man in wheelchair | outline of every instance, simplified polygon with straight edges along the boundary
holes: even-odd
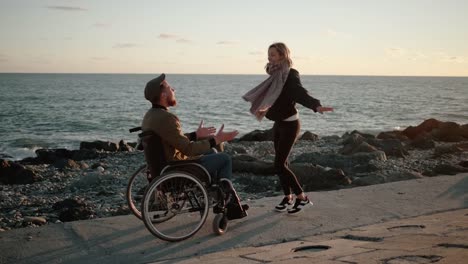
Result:
[[[152,108],[148,110],[143,119],[142,126],[143,133],[152,133],[152,139],[156,144],[147,144],[150,150],[145,150],[145,155],[152,177],[159,175],[162,169],[163,165],[173,163],[188,161],[199,163],[208,171],[212,178],[212,182],[219,182],[219,183],[226,195],[226,206],[228,213],[227,215],[229,219],[237,219],[247,216],[246,210],[248,206],[241,206],[239,198],[230,180],[232,176],[232,164],[231,157],[225,153],[213,151],[213,149],[218,148],[225,142],[232,140],[238,135],[238,131],[224,132],[224,125],[216,132],[215,127],[203,127],[203,120],[196,132],[185,134],[182,132],[180,122],[177,116],[169,111],[169,107],[176,106],[177,103],[174,89],[169,84],[164,73],[147,83],[144,92],[146,99],[152,103]]]

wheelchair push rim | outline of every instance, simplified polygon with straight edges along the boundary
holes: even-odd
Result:
[[[186,239],[192,236],[200,230],[206,220],[209,210],[209,199],[207,191],[203,184],[194,176],[185,172],[173,171],[153,181],[147,188],[143,199],[141,211],[143,220],[147,228],[152,234],[161,239],[172,242]]]

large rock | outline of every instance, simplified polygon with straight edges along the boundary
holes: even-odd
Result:
[[[240,141],[273,141],[273,130],[271,129],[267,129],[269,130],[255,130],[243,136],[238,140]]]
[[[366,142],[380,150],[384,151],[387,156],[405,157],[405,156],[409,155],[408,151],[405,148],[401,141],[397,139],[367,139],[367,141]]]
[[[26,168],[22,165],[11,161],[0,159],[0,182],[4,184],[30,184],[36,182],[42,178],[33,171]]]
[[[447,142],[457,142],[462,141],[468,138],[464,136],[465,132],[463,128],[458,124],[454,122],[442,122],[439,127],[431,131],[431,133],[436,140]]]
[[[434,155],[435,157],[439,157],[446,154],[454,154],[463,152],[463,149],[455,145],[450,145],[452,146],[437,146],[434,150]]]
[[[435,175],[455,175],[459,173],[468,172],[468,168],[463,167],[459,165],[453,164],[439,164],[432,170]]]
[[[309,131],[304,132],[303,135],[298,139],[300,140],[317,141],[319,137],[315,134]]]
[[[402,134],[402,131],[385,131],[387,132],[382,132],[378,134],[376,138],[379,139],[396,139],[402,141],[407,141],[408,139],[408,137],[406,135]]]
[[[380,150],[384,151],[387,156],[404,157],[409,154],[399,139],[376,139],[373,135],[363,134],[357,131],[353,131],[351,134],[347,134],[343,135],[343,139],[342,144],[345,146],[339,152],[346,155],[353,154],[361,152],[371,152],[376,150]]]
[[[234,172],[248,172],[259,175],[270,175],[275,174],[275,169],[273,163],[259,160],[251,156],[247,155],[237,155],[232,157],[232,168]]]
[[[424,132],[419,135],[409,143],[409,146],[419,149],[430,149],[435,147],[435,142],[433,139],[433,138],[430,133]]]
[[[94,149],[91,150],[87,149],[79,150],[57,149],[37,149],[36,152],[37,157],[31,158],[32,157],[21,160],[21,163],[26,164],[34,164],[32,165],[41,164],[53,164],[60,161],[65,160],[71,160],[80,161],[90,159],[102,158],[107,155],[104,153],[99,153]]]
[[[364,164],[366,164],[373,160],[378,161],[386,161],[387,159],[385,152],[381,151],[376,151],[368,153],[357,153],[352,155],[330,154],[325,154],[317,152],[305,153],[298,156],[292,163],[309,163],[314,165],[318,165],[326,167],[341,169],[347,174],[349,174],[353,172],[354,167]]]
[[[303,186],[304,191],[311,191],[327,189],[340,187],[345,186],[351,184],[351,181],[345,174],[341,169],[331,169],[333,168],[326,169],[322,167],[309,164],[291,164],[290,168],[295,174],[299,181]]]
[[[114,152],[119,150],[119,145],[113,142],[96,140],[98,141],[88,142],[86,142],[84,141],[80,143],[80,150],[86,149],[91,150],[95,149],[96,150],[105,151]]]
[[[439,127],[442,122],[432,118],[427,120],[415,127],[411,126],[407,127],[406,129],[402,131],[402,134],[406,136],[411,139],[415,139],[418,136],[426,132],[430,132],[434,129]]]
[[[65,222],[80,220],[85,220],[90,218],[94,213],[92,209],[88,204],[81,200],[76,199],[66,199],[62,201],[58,202],[53,205],[53,209],[57,211],[59,216],[60,221]]]
[[[357,144],[348,144],[343,147],[339,152],[344,155],[349,155],[357,153],[367,153],[375,151],[379,150],[378,149],[364,141]]]
[[[435,140],[439,141],[452,142],[457,142],[462,141],[468,139],[468,124],[460,125],[454,122],[444,122],[434,119],[428,119],[416,127],[410,126],[401,132],[412,140],[416,139],[417,137],[424,136],[424,134],[429,133]]]
[[[55,161],[53,164],[54,167],[61,170],[66,169],[80,169],[80,165],[75,162],[74,160],[68,159],[62,159]]]
[[[56,162],[57,161],[64,159],[71,159],[73,155],[73,151],[67,149],[61,148],[59,149],[39,149],[35,151],[35,152],[37,156],[36,160],[38,163],[47,164],[52,164]]]
[[[129,144],[125,141],[124,140],[120,140],[118,146],[119,144],[118,150],[120,151],[129,152],[133,152],[134,150],[134,148]]]

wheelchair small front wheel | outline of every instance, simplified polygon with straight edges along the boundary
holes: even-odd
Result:
[[[218,215],[217,213],[213,221],[213,232],[218,235],[223,235],[226,233],[228,226],[228,220],[225,214],[223,213],[219,213]]]

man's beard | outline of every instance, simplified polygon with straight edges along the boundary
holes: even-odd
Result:
[[[175,98],[172,98],[167,101],[169,102],[167,102],[170,107],[173,107],[177,105],[177,102]]]

